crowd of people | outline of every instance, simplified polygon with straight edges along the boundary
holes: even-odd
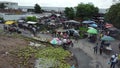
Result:
[[[19,30],[19,29],[16,24],[6,25],[4,24],[3,26],[4,32],[11,34],[15,32],[20,34],[22,32],[20,31]]]

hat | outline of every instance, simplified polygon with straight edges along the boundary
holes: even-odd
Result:
[[[117,52],[115,55],[116,56],[118,56]]]
[[[113,58],[115,58],[115,55],[110,56]]]

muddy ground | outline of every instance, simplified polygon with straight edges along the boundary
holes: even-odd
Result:
[[[22,39],[16,38],[13,37],[0,35],[0,68],[13,68],[14,66],[14,64],[12,63],[15,58],[10,56],[10,52],[13,51],[17,50],[21,48],[25,48],[28,44],[29,42]]]

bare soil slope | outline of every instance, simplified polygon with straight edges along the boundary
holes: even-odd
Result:
[[[17,50],[25,47],[28,45],[28,42],[22,39],[10,37],[8,36],[1,36],[0,34],[0,68],[14,68],[16,67],[12,66],[12,60],[16,59],[15,58],[10,56],[9,53],[11,51]]]

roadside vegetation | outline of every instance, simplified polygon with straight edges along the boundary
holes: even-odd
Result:
[[[120,28],[120,3],[118,3],[116,4],[111,6],[108,10],[108,11],[105,16],[105,20],[108,22],[112,23],[115,27]]]
[[[46,67],[50,68],[48,67],[57,68],[70,68],[71,64],[66,60],[68,60],[72,62],[71,57],[71,53],[69,51],[65,50],[61,47],[60,46],[54,47],[53,47],[47,42],[42,42],[38,40],[36,40],[32,38],[30,38],[24,37],[18,34],[8,35],[4,34],[0,34],[1,39],[0,40],[3,43],[0,43],[2,49],[3,44],[7,45],[6,46],[4,50],[6,54],[7,53],[8,53],[6,58],[2,58],[5,59],[5,60],[7,59],[9,64],[11,65],[9,66],[20,68],[32,68],[36,66],[38,67],[36,68],[48,68]],[[37,47],[35,46],[30,46],[29,42],[33,42],[38,44],[36,45],[41,45]],[[4,43],[6,38],[7,39],[9,40],[10,38],[10,41],[8,42],[5,43],[7,44]],[[13,40],[15,42],[12,42]],[[12,43],[10,44],[11,41]],[[38,61],[37,63],[35,62]],[[6,64],[5,62],[4,64]],[[9,43],[9,46],[8,44]],[[3,57],[0,57],[1,58]]]

